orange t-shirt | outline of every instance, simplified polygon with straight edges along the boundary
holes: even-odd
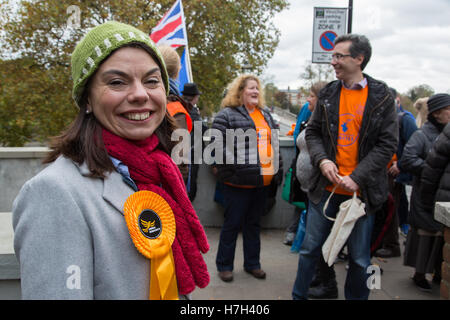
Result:
[[[271,143],[271,130],[264,117],[260,110],[256,108],[253,112],[249,112],[250,116],[255,124],[257,136],[258,150],[259,157],[262,170],[261,172],[263,176],[264,186],[270,185],[271,181],[273,177],[274,170],[273,165],[273,155]]]
[[[368,87],[366,84],[365,88],[358,90],[351,90],[342,86],[340,95],[339,116],[339,125],[337,147],[336,162],[338,169],[339,176],[348,176],[354,171],[358,164],[358,142],[360,135],[360,129],[362,122],[364,110],[368,95]],[[334,191],[338,194],[351,195],[353,194],[339,187]],[[331,192],[335,186],[327,186],[327,190]]]

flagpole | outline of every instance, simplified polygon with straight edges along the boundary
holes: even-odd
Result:
[[[185,48],[186,52],[186,61],[190,82],[194,82],[192,74],[190,58],[189,49],[188,45],[186,44]]]
[[[189,48],[188,43],[188,38],[186,25],[186,21],[184,13],[183,5],[182,4],[182,0],[180,0],[180,2],[182,14],[184,26],[184,30],[186,34],[186,43],[185,47],[186,53],[186,61],[190,82],[194,82],[193,78],[192,73],[190,58]]]

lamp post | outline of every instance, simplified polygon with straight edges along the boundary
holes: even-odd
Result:
[[[352,33],[352,24],[353,8],[353,0],[349,0],[348,9],[348,15],[349,13],[348,20],[348,32],[349,34]]]
[[[251,64],[249,64],[248,60],[245,60],[242,66],[241,65],[242,73],[250,73],[252,71],[253,67]]]

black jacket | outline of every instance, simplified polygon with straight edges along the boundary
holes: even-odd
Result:
[[[358,165],[350,176],[360,188],[362,200],[365,204],[367,213],[375,213],[388,198],[388,186],[387,165],[396,151],[398,143],[398,121],[394,101],[385,83],[374,79],[364,74],[368,82],[368,96],[363,115],[358,142]],[[313,166],[319,169],[319,164],[322,159],[336,160],[339,119],[339,105],[342,82],[338,80],[327,84],[319,93],[319,99],[306,129],[305,135]],[[327,178],[317,169],[311,180],[312,184],[308,197],[313,203],[318,203],[326,186],[330,184]]]
[[[434,209],[434,202],[440,202],[438,201],[449,202],[450,200],[450,123],[446,125],[443,131],[439,136],[431,151],[427,157],[421,177],[421,196],[424,202],[431,204]]]
[[[259,154],[257,148],[250,148],[250,139],[246,138],[243,147],[238,149],[237,140],[229,144],[233,146],[233,152],[234,158],[229,160],[227,165],[226,157],[227,155],[227,138],[226,130],[230,129],[234,130],[241,129],[245,132],[250,129],[256,130],[254,123],[244,105],[238,107],[226,107],[217,113],[211,128],[217,130],[223,142],[223,160],[221,164],[215,164],[218,170],[218,177],[220,181],[230,183],[236,185],[246,185],[259,187],[263,186],[263,177],[261,174],[261,168]],[[278,157],[278,171],[274,177],[275,183],[280,184],[282,179],[282,164],[281,155],[279,149],[278,132],[274,120],[268,111],[264,109],[260,109],[267,123],[271,129],[273,138],[271,142],[273,148],[275,152],[274,157]],[[238,152],[243,152],[245,156],[245,161],[240,157],[242,163],[238,163]],[[218,139],[212,134],[212,144]]]
[[[439,231],[442,229],[442,225],[433,218],[433,211],[429,203],[424,202],[420,194],[421,182],[421,177],[424,176],[423,171],[425,167],[425,161],[430,152],[433,145],[439,134],[438,128],[428,121],[410,137],[406,145],[401,159],[403,168],[413,174],[413,180],[410,207],[410,213],[408,217],[408,222],[414,227],[433,232]]]

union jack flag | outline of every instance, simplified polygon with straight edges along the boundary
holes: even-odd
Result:
[[[174,48],[187,45],[187,35],[185,23],[185,19],[181,0],[177,0],[171,8],[162,18],[152,31],[150,35],[151,39],[157,44],[165,44],[169,45]]]

